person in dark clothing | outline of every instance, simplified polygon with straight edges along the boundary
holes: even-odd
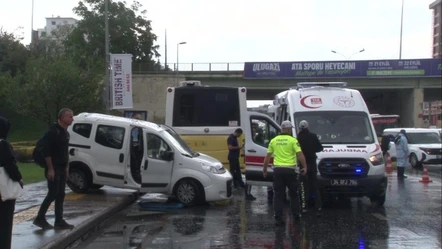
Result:
[[[10,143],[6,140],[8,134],[10,130],[10,122],[5,118],[0,116],[0,167],[4,167],[5,170],[11,179],[12,180],[19,183],[23,188],[22,176],[17,166],[16,161],[14,154],[13,148]],[[5,249],[10,249],[11,247],[12,236],[13,220],[16,200],[9,200],[3,201],[0,197],[0,248]]]
[[[230,134],[227,140],[227,144],[229,152],[228,155],[229,164],[230,168],[230,173],[232,174],[234,186],[236,188],[240,187],[244,188],[245,186],[244,181],[243,183],[240,167],[239,159],[240,155],[240,151],[243,147],[243,145],[239,147],[238,138],[243,134],[243,130],[241,128],[237,128],[234,133]]]
[[[63,219],[63,206],[65,195],[66,180],[69,174],[69,157],[68,152],[69,140],[70,136],[66,129],[73,123],[73,111],[67,108],[59,110],[58,117],[58,122],[49,128],[48,137],[48,143],[43,152],[47,166],[45,171],[48,187],[48,192],[46,197],[40,207],[38,214],[33,223],[35,225],[44,229],[53,228],[47,221],[45,217],[50,204],[55,200],[55,220],[54,227],[61,229],[69,229],[74,228]]]
[[[394,136],[392,135],[384,135],[383,137],[382,135],[381,145],[381,149],[384,157],[385,159],[385,155],[386,156],[389,149],[390,142],[393,142],[394,140]]]
[[[309,131],[308,127],[308,123],[306,120],[302,120],[299,125],[300,130],[297,136],[299,142],[306,159],[308,169],[308,173],[306,177],[301,177],[301,204],[303,212],[307,212],[306,205],[313,198],[315,203],[315,207],[317,212],[317,215],[321,215],[322,202],[321,198],[317,184],[317,157],[316,153],[320,152],[324,149],[317,136],[317,135]],[[306,200],[305,196],[308,196],[308,199]],[[302,191],[303,189],[308,191]]]

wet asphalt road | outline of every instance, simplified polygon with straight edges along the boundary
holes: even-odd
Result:
[[[266,188],[254,187],[252,192],[258,199],[254,201],[244,201],[242,191],[236,191],[230,203],[169,210],[160,213],[140,211],[138,203],[132,205],[105,222],[100,230],[90,235],[85,241],[74,244],[71,248],[85,248],[89,249],[104,248],[194,248],[312,248],[359,248],[441,248],[441,177],[432,178],[433,182],[429,184],[419,183],[420,177],[411,176],[404,181],[400,181],[392,174],[389,178],[387,200],[383,208],[372,205],[367,198],[336,200],[325,207],[322,217],[318,218],[312,213],[304,217],[300,221],[294,222],[287,216],[287,226],[279,228],[274,226],[272,205],[268,204],[266,198]]]

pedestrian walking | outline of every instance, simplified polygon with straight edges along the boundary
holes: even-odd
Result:
[[[322,205],[321,196],[318,188],[317,177],[317,157],[316,153],[323,151],[323,147],[318,138],[316,134],[311,132],[308,127],[310,126],[306,120],[302,120],[299,124],[299,128],[300,130],[297,136],[302,151],[305,157],[308,169],[308,172],[306,176],[300,176],[301,184],[301,193],[301,206],[304,213],[307,212],[307,204],[313,201],[315,204],[315,208],[318,216],[322,215],[321,214]]]
[[[293,219],[297,219],[301,218],[298,191],[299,182],[298,181],[298,174],[305,175],[308,171],[305,159],[297,139],[293,137],[292,132],[293,127],[290,121],[285,121],[281,123],[281,133],[270,141],[264,163],[263,172],[263,176],[267,178],[267,168],[271,157],[273,154],[273,180],[274,202],[274,214],[276,225],[284,225],[283,212],[285,192],[286,188],[289,188],[291,215]],[[297,166],[298,159],[302,166],[301,171]]]
[[[405,168],[407,165],[409,161],[409,152],[408,141],[406,135],[406,130],[402,129],[395,139],[396,154],[397,162],[396,160],[397,166],[397,177],[402,179],[408,177],[403,173],[405,172]]]
[[[17,166],[16,161],[14,154],[13,148],[7,140],[7,136],[10,130],[10,123],[5,117],[0,117],[0,167],[4,168],[4,170],[9,178],[14,182],[19,182],[19,183],[23,189],[23,185],[22,176]],[[3,201],[0,193],[0,249],[9,249],[11,248],[13,221],[16,199],[7,199]],[[2,189],[2,192],[7,190]]]
[[[64,108],[59,111],[57,123],[50,127],[48,132],[47,143],[43,151],[46,163],[45,173],[47,180],[48,192],[46,197],[40,207],[38,214],[33,223],[35,225],[43,229],[53,228],[54,227],[60,229],[70,229],[74,227],[73,225],[67,223],[63,218],[63,207],[65,196],[66,181],[69,174],[69,158],[68,149],[70,137],[67,128],[73,123],[73,111],[67,108]],[[55,222],[53,226],[48,223],[45,217],[50,204],[55,201]]]

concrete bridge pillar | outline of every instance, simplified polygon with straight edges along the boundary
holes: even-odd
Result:
[[[412,115],[413,127],[423,127],[423,122],[422,118],[419,118],[419,115],[422,111],[421,105],[424,100],[424,89],[422,88],[414,88],[412,92],[412,98],[409,103],[412,103],[411,109]]]

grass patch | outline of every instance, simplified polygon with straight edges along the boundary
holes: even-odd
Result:
[[[18,163],[18,166],[20,171],[22,175],[23,182],[24,184],[28,184],[38,182],[45,181],[46,179],[44,175],[44,169],[34,163]]]

